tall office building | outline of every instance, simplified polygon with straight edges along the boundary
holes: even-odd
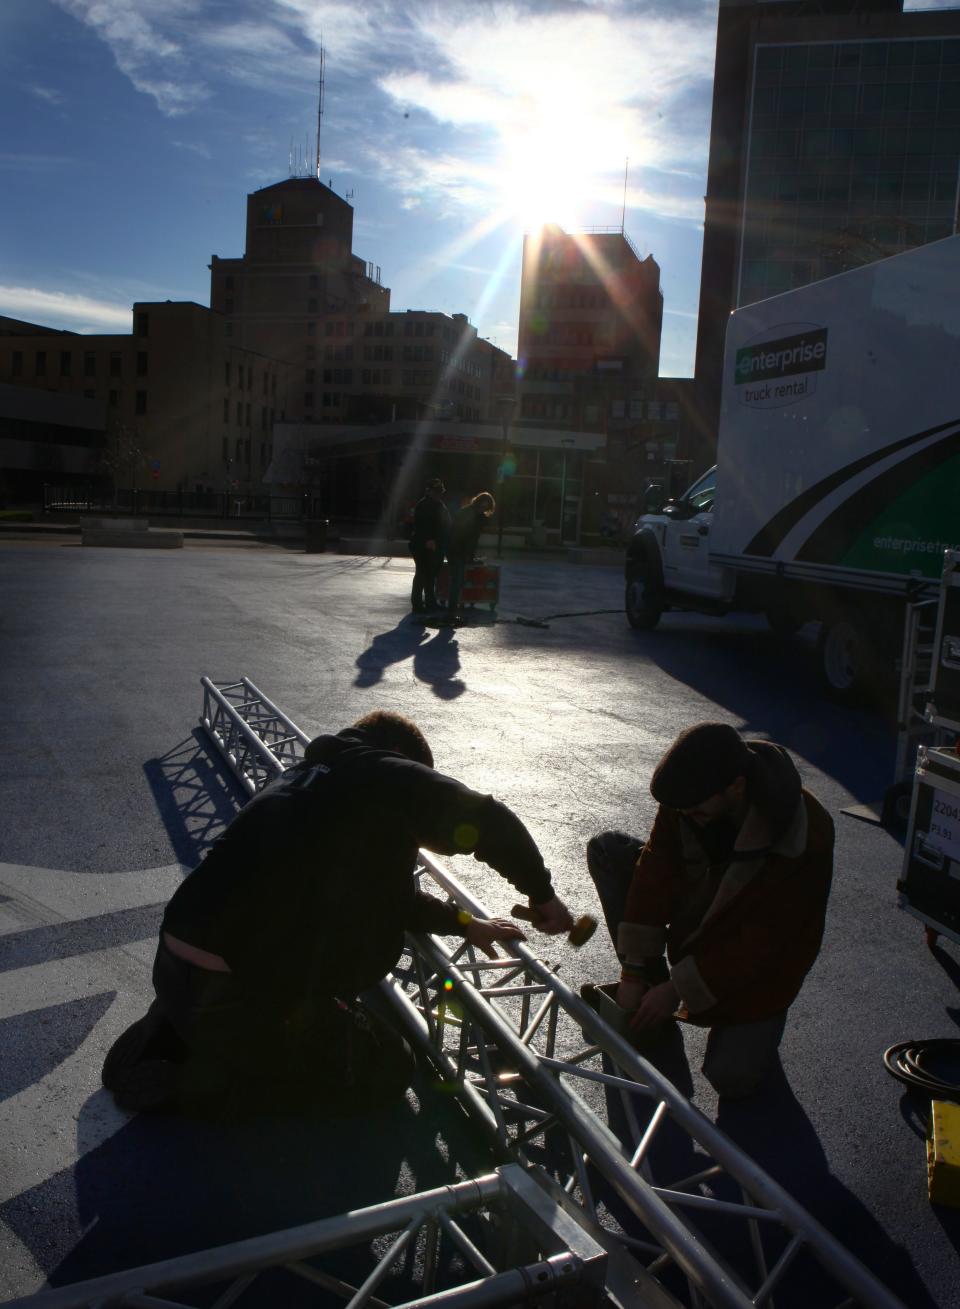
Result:
[[[604,431],[612,402],[636,403],[652,397],[658,371],[663,305],[658,265],[651,255],[643,259],[623,231],[568,233],[554,225],[524,237],[518,349],[518,386],[521,421]]]
[[[690,452],[697,464],[706,464],[715,449],[725,328],[732,309],[941,237],[956,231],[960,150],[960,11],[902,12],[901,0],[720,0],[696,364],[697,420],[689,434]]]
[[[328,321],[339,322],[342,334],[346,318],[360,311],[384,313],[390,309],[390,290],[381,285],[379,268],[353,254],[353,207],[314,177],[294,177],[254,192],[247,197],[245,254],[237,258],[211,257],[211,308],[225,316],[228,336],[237,346],[276,358],[289,366],[291,382],[287,405],[287,418],[310,422],[325,417],[320,408],[322,389],[313,384],[326,356],[325,329]]]

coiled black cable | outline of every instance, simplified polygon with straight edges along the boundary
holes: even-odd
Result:
[[[883,1061],[890,1074],[912,1089],[920,1090],[933,1097],[943,1098],[960,1102],[960,1082],[950,1082],[932,1073],[924,1065],[933,1057],[951,1056],[960,1066],[960,1039],[930,1039],[923,1041],[906,1041],[891,1046],[884,1052]]]

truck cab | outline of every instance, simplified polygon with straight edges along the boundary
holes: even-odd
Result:
[[[733,600],[735,579],[731,571],[711,562],[709,551],[717,483],[717,470],[714,466],[696,480],[681,496],[658,503],[654,490],[647,491],[646,511],[636,520],[633,536],[627,550],[625,605],[628,622],[638,630],[651,630],[668,608],[694,608],[716,613],[727,613]]]

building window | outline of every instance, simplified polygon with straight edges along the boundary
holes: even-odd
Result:
[[[136,372],[139,377],[147,376],[148,370],[148,354],[145,352],[138,352],[136,358]]]
[[[60,377],[70,377],[72,368],[72,356],[70,352],[65,351],[60,353]]]
[[[242,402],[238,401],[236,403],[236,421],[237,425],[242,425],[243,415],[243,407]]]
[[[229,386],[231,382],[231,363],[226,360],[224,367],[224,377],[225,385]]]
[[[140,312],[136,314],[136,335],[140,337],[146,337],[149,332],[149,314],[145,312]]]
[[[235,442],[235,459],[238,463],[242,458],[243,442],[241,438],[237,438]]]
[[[244,456],[245,462],[248,466],[251,461],[251,441],[249,438],[244,441]]]
[[[122,355],[118,352],[111,352],[109,362],[109,377],[120,377],[122,374]]]
[[[108,405],[112,408],[117,408],[119,401],[119,392],[116,390],[110,390],[108,393]]]
[[[229,423],[229,399],[225,397],[223,401],[223,419],[224,423]]]
[[[138,390],[135,395],[135,413],[138,415],[144,415],[147,411],[147,393],[143,390]]]
[[[265,406],[261,408],[261,428],[266,431],[267,425],[267,409]]]
[[[304,407],[307,409],[312,409],[314,401],[314,396],[312,392],[306,392],[304,395]]]
[[[21,351],[14,351],[12,354],[11,371],[13,376],[22,376],[23,370],[23,355]]]
[[[315,334],[316,325],[314,321],[311,320],[307,322],[306,327],[307,334],[311,336]]]
[[[317,300],[314,298],[310,298],[307,303],[307,310],[308,314],[317,314]]]
[[[309,384],[313,384],[315,380],[315,369],[311,368],[305,371],[305,381]]]
[[[225,313],[228,315],[232,315],[234,312],[234,302],[232,298],[227,298],[225,301]]]
[[[229,462],[229,438],[226,436],[222,436],[222,460],[225,465]]]
[[[83,394],[85,398],[93,400],[95,397],[95,392],[92,390],[84,390]]]
[[[314,274],[309,276],[308,281],[308,285],[310,289],[318,289],[318,276]]]
[[[225,278],[225,289],[228,291],[232,291],[234,288],[234,279],[232,275]]]
[[[251,406],[248,402],[246,405],[245,420],[245,424],[248,428],[251,424]]]
[[[37,351],[35,355],[35,376],[42,377],[46,375],[46,351]]]

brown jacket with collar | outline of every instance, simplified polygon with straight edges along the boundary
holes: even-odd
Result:
[[[681,998],[681,1015],[700,1025],[752,1022],[771,1017],[791,1005],[820,949],[832,874],[834,830],[830,816],[813,796],[801,788],[795,766],[785,750],[768,742],[748,742],[757,757],[756,804],[749,810],[738,834],[732,860],[712,865],[697,837],[697,827],[677,812],[660,807],[649,838],[637,861],[618,938],[618,951],[629,962],[638,963],[667,951],[672,980]],[[788,819],[771,830],[770,812],[788,813]]]

